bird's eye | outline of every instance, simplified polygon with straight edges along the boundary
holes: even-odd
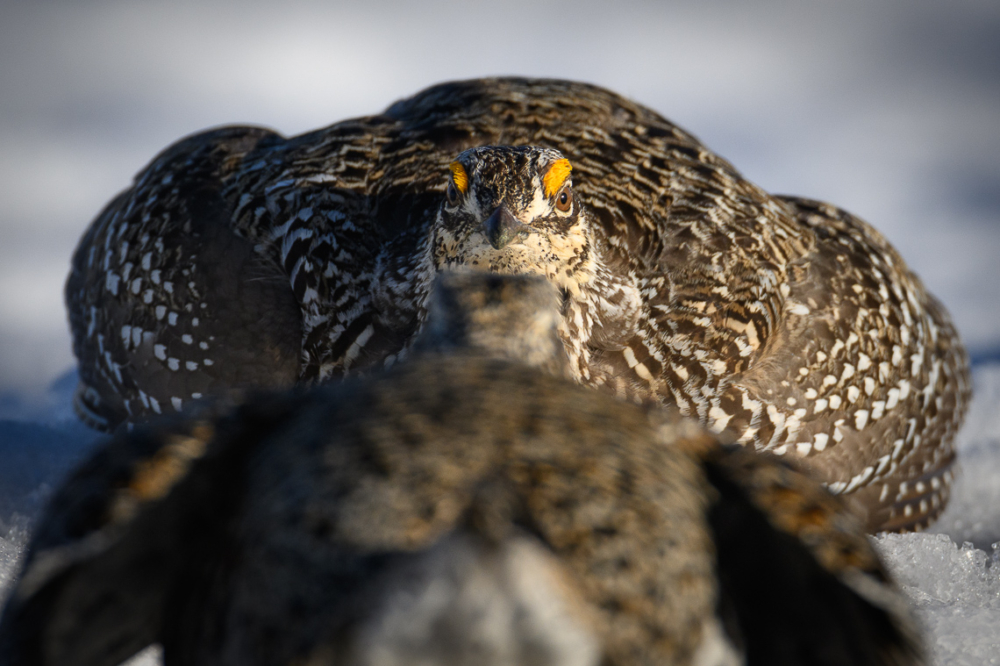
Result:
[[[459,199],[459,193],[457,188],[453,182],[449,182],[446,189],[446,198],[448,205],[453,206],[457,204]]]
[[[557,196],[556,201],[556,209],[562,212],[567,212],[571,209],[573,198],[572,192],[568,187],[561,190]]]

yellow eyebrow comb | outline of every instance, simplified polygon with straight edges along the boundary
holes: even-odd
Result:
[[[468,188],[468,177],[464,168],[458,161],[450,163],[449,167],[452,173],[454,185],[463,194],[465,194]]]
[[[563,186],[571,171],[572,167],[568,159],[563,158],[558,160],[551,165],[543,178],[543,182],[546,196],[551,197]]]

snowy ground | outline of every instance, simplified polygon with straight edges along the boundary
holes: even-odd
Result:
[[[437,81],[494,74],[564,77],[599,83],[653,107],[692,132],[765,189],[829,200],[862,216],[883,231],[951,312],[975,359],[977,396],[960,444],[964,474],[937,534],[886,537],[878,545],[915,601],[941,665],[1000,663],[1000,567],[989,567],[1000,528],[1000,364],[1000,307],[1000,9],[997,0],[902,0],[795,3],[787,0],[666,2],[581,0],[457,3],[441,0],[410,3],[376,0],[365,4],[314,0],[291,2],[72,0],[0,0],[0,420],[0,472],[0,586],[9,577],[31,520],[58,477],[84,453],[94,438],[67,413],[72,359],[60,294],[70,254],[89,219],[158,151],[185,134],[225,122],[266,125],[292,135],[350,116],[372,113]]]

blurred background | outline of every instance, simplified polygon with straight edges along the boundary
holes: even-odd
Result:
[[[395,100],[443,80],[505,74],[571,78],[600,84],[650,106],[694,134],[765,189],[833,201],[866,219],[887,235],[934,293],[946,304],[976,359],[1000,356],[1000,2],[990,0],[795,3],[772,0],[745,2],[534,1],[494,3],[413,2],[235,2],[231,1],[0,1],[0,407],[31,403],[73,364],[61,290],[74,246],[90,220],[157,152],[184,135],[221,124],[257,124],[292,135],[354,116],[378,112]]]

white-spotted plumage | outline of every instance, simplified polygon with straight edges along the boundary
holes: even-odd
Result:
[[[664,402],[749,446],[794,458],[837,491],[850,492],[868,510],[870,529],[917,529],[937,515],[947,499],[954,440],[970,395],[966,357],[947,315],[883,238],[864,222],[828,204],[767,194],[690,136],[650,110],[591,85],[549,80],[485,79],[437,86],[392,106],[382,114],[348,121],[290,140],[260,129],[230,128],[188,138],[159,157],[97,219],[78,249],[67,292],[82,380],[78,405],[107,427],[151,411],[139,391],[165,405],[236,385],[276,385],[332,379],[400,360],[420,327],[432,278],[442,267],[468,266],[544,274],[565,293],[563,336],[579,381],[628,398]],[[498,251],[480,232],[500,191],[512,193],[506,222],[517,241]],[[545,192],[545,167],[568,158],[573,205],[567,216],[553,209],[555,192]],[[449,164],[457,160],[468,170],[470,198],[458,208],[448,205]],[[139,346],[124,346],[119,330],[126,325],[143,330]],[[164,344],[167,362],[152,352]]]

